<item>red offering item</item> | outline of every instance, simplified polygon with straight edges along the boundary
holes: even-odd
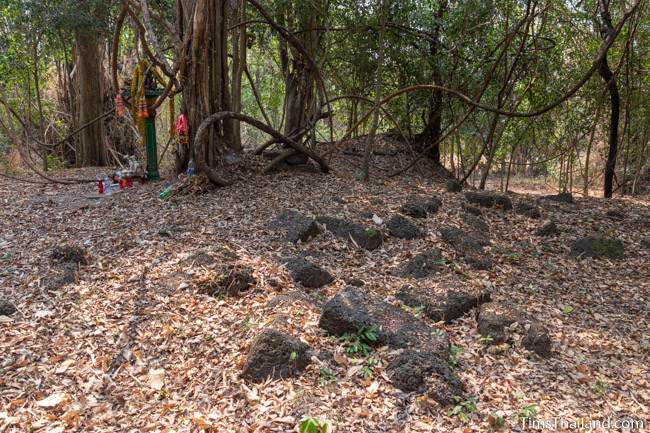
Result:
[[[127,180],[127,187],[131,188],[132,186],[133,188],[133,179],[130,175],[126,180]]]
[[[138,116],[141,118],[148,118],[149,116],[148,112],[148,108],[145,97],[143,96],[142,96],[139,101],[138,106]]]
[[[121,94],[120,96],[119,92],[115,98],[116,112],[118,117],[123,117],[125,113],[125,108],[123,100]]]
[[[176,130],[176,132],[180,135],[188,135],[189,131],[189,126],[187,118],[184,114],[181,114],[178,118],[175,126]]]
[[[104,194],[104,184],[103,180],[98,180],[98,190],[99,194]]]

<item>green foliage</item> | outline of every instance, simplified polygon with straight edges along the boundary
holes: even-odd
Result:
[[[0,135],[0,168],[5,169],[3,170],[8,170],[9,167],[5,167],[6,162],[12,147],[10,140],[2,135]]]
[[[347,344],[347,353],[353,356],[362,357],[366,357],[372,351],[372,347],[378,340],[378,329],[375,325],[368,327],[364,327],[355,334],[346,334],[341,337],[341,341]]]
[[[520,391],[517,391],[514,395],[516,399],[520,401],[525,399],[526,397],[524,393]]]
[[[386,34],[385,64],[380,79],[385,94],[404,87],[434,82],[474,98],[479,96],[482,104],[507,110],[533,111],[547,105],[581,79],[585,70],[589,70],[603,38],[593,27],[598,19],[594,2],[576,3],[550,2],[534,13],[536,31],[514,31],[511,41],[503,43],[527,13],[528,3],[505,0],[450,2],[405,0],[389,3],[390,30]],[[474,110],[460,127],[442,143],[442,154],[448,161],[453,154],[457,171],[467,170],[486,148],[493,150],[492,172],[552,176],[563,187],[580,182],[590,129],[603,119],[595,119],[604,86],[600,79],[589,79],[579,93],[550,113],[530,119],[494,115],[483,110]],[[335,137],[341,137],[350,125],[372,106],[379,48],[379,2],[348,0],[270,0],[262,4],[275,20],[303,43],[319,65],[330,97],[349,95],[366,100],[343,97],[331,103]],[[72,66],[75,40],[90,32],[102,35],[109,46],[112,27],[120,2],[97,0],[4,0],[0,6],[0,88],[17,92],[18,106],[23,107],[39,93],[52,100],[60,78],[54,75]],[[280,40],[277,31],[256,21],[260,18],[249,8],[245,21],[249,41],[247,61],[251,84],[246,76],[242,85],[242,111],[262,120],[261,104],[271,126],[280,131],[286,127],[285,96],[287,77],[304,63],[300,53]],[[624,60],[633,68],[620,68],[619,83],[627,117],[620,142],[625,144],[627,176],[633,176],[647,164],[647,125],[650,118],[648,66],[650,28],[647,24],[647,14],[641,14],[632,34],[627,25],[609,50],[612,65]],[[385,105],[379,132],[400,129],[413,139],[422,132],[433,106],[431,90],[405,93]],[[158,18],[165,18],[174,29],[177,20],[174,0],[159,0],[148,4],[155,17],[151,24],[163,47],[173,47],[173,38]],[[446,94],[441,112],[443,130],[454,124],[468,108],[466,102]],[[118,49],[120,60],[135,47],[133,29],[127,24]],[[266,141],[268,136],[249,126],[243,126],[243,138],[249,146]],[[320,121],[314,133],[317,142],[329,141],[326,122]],[[47,104],[42,116],[34,110],[32,124],[38,125],[42,117],[55,117],[56,110]],[[596,128],[595,144],[606,140],[607,128]],[[619,3],[610,3],[615,22],[623,15]],[[517,263],[522,257],[516,253],[505,253],[504,258]],[[601,163],[600,150],[592,152],[592,165]],[[369,126],[367,121],[356,133],[363,136]],[[180,56],[171,49],[165,52],[169,59]],[[41,78],[38,89],[33,85],[36,71]],[[69,130],[70,124],[56,126],[59,131]],[[573,166],[572,177],[565,171]],[[494,126],[494,134],[486,133]],[[259,105],[253,87],[259,95]]]
[[[463,352],[464,351],[461,347],[455,346],[451,346],[450,351],[450,356],[449,363],[452,367],[456,367],[459,365],[460,361],[460,356]]]
[[[493,431],[498,431],[504,428],[505,424],[505,420],[503,416],[493,413],[488,416],[488,423]]]
[[[487,349],[489,354],[500,356],[505,354],[509,351],[511,347],[508,343],[504,342],[504,343],[492,345]]]
[[[479,338],[479,342],[484,345],[491,345],[494,341],[493,337],[489,336],[482,336]]]
[[[6,137],[0,134],[0,155],[2,155],[8,153],[11,148],[11,141]]]
[[[104,32],[108,34],[108,18],[116,10],[112,7],[107,7],[104,0],[5,0],[0,9],[0,86],[15,83],[24,83],[36,67],[45,72],[53,62],[55,56],[62,58],[71,57],[72,40],[76,32]]]
[[[624,248],[622,244],[619,240],[615,239],[607,238],[595,238],[592,243],[592,247],[595,253],[602,256],[613,258],[618,258],[624,256]]]
[[[522,258],[522,254],[518,252],[512,251],[506,251],[502,254],[504,258],[511,262],[517,262]]]
[[[65,162],[61,160],[58,156],[50,154],[49,153],[46,157],[47,169],[50,171],[54,171],[61,170],[65,168]]]
[[[477,409],[476,404],[476,398],[472,397],[463,401],[460,397],[455,397],[456,404],[448,410],[447,415],[449,416],[456,417],[460,420],[465,423],[469,422],[471,414],[475,413]]]
[[[522,407],[518,410],[518,414],[517,414],[520,419],[528,420],[533,419],[537,416],[538,410],[536,405],[532,404],[528,405],[526,405]]]
[[[403,304],[402,303],[401,308],[402,310],[409,313],[414,315],[418,319],[422,318],[424,310],[424,306],[419,306],[411,307],[407,305]]]
[[[366,229],[366,235],[369,237],[373,237],[377,236],[381,234],[379,230],[376,229],[371,227]]]
[[[523,257],[523,253],[519,252],[512,249],[497,247],[495,250],[495,252],[503,257],[507,261],[513,263],[519,262]],[[519,245],[524,249],[527,249],[531,246],[523,243]]]
[[[329,368],[322,366],[320,367],[319,376],[319,381],[318,379],[319,386],[324,387],[336,382],[336,378],[334,374]]]
[[[574,311],[574,307],[569,305],[565,305],[562,310],[565,315],[569,315],[573,313]]]
[[[362,379],[366,380],[370,379],[373,375],[375,367],[378,365],[379,361],[374,358],[370,357],[366,360],[364,367],[359,371],[359,375]]]
[[[299,433],[327,433],[331,431],[331,427],[329,422],[313,417],[306,416],[300,421],[299,428]]]
[[[379,329],[375,324],[371,326],[362,328],[358,334],[360,340],[365,343],[370,344],[374,344],[378,341],[379,337],[378,333]]]
[[[592,385],[592,389],[598,394],[602,396],[606,395],[609,390],[610,386],[607,382],[601,379],[599,379],[593,384]]]
[[[355,180],[359,182],[363,182],[368,180],[368,175],[361,170],[359,170],[355,175]]]
[[[243,323],[246,329],[249,330],[256,328],[258,326],[252,319],[249,315],[246,315],[243,321]]]

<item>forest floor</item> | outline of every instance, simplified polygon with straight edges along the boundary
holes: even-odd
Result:
[[[444,182],[411,174],[392,179],[373,178],[369,183],[354,182],[348,159],[334,159],[335,175],[289,171],[265,176],[252,171],[242,174],[234,186],[163,201],[158,196],[165,183],[140,185],[110,197],[97,198],[92,185],[29,185],[0,180],[0,296],[18,307],[12,317],[0,316],[0,432],[246,432],[295,431],[303,415],[330,421],[335,432],[487,432],[495,417],[504,418],[506,431],[543,431],[523,425],[520,417],[527,414],[540,420],[635,419],[650,423],[650,249],[643,240],[650,235],[650,202],[632,199],[576,199],[577,204],[544,204],[542,221],[495,209],[484,210],[492,241],[486,252],[495,263],[491,271],[477,271],[466,265],[440,237],[441,225],[460,225],[464,194],[445,192]],[[485,349],[473,313],[447,324],[430,324],[446,331],[457,350],[455,371],[467,387],[467,421],[430,401],[395,389],[385,371],[388,349],[380,348],[371,355],[379,361],[366,380],[359,376],[360,361],[346,354],[344,342],[328,337],[318,324],[321,309],[315,304],[298,300],[269,307],[271,299],[300,290],[283,266],[287,257],[303,255],[332,272],[335,281],[316,293],[324,301],[342,290],[351,279],[363,280],[363,295],[396,302],[393,295],[406,284],[438,290],[458,286],[491,290],[493,302],[510,304],[535,317],[548,328],[554,344],[552,356],[544,360],[516,345],[500,353]],[[420,222],[426,232],[422,239],[402,240],[388,237],[376,251],[366,251],[327,232],[306,243],[291,244],[268,223],[288,208],[309,215],[336,215],[370,226],[389,219],[411,195],[439,196],[443,203],[439,212]],[[250,346],[260,330],[276,322],[316,350],[334,353],[326,378],[317,360],[298,377],[256,384],[239,377]],[[241,263],[253,268],[257,284],[240,297],[213,297],[201,293],[201,285],[225,264]],[[576,259],[568,254],[573,240],[597,231],[623,240],[626,251],[623,260]],[[445,262],[441,273],[418,281],[395,272],[410,257],[435,246],[442,250]],[[86,248],[91,258],[67,284],[61,284],[62,269],[50,256],[56,246],[66,243]],[[562,232],[546,239],[533,234],[544,219],[556,218]],[[620,210],[622,221],[605,216],[609,210]],[[386,156],[382,161],[389,167],[396,163]],[[84,174],[93,176],[100,171],[85,169]],[[630,431],[614,428],[600,431]]]

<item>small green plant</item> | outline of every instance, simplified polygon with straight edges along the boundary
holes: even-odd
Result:
[[[433,328],[431,332],[436,335],[443,337],[445,337],[447,334],[442,329],[438,328]],[[436,324],[444,324],[444,321],[439,321],[441,322],[436,322]]]
[[[455,397],[456,405],[450,408],[447,413],[448,416],[456,417],[460,420],[465,423],[469,422],[470,415],[476,412],[477,408],[476,405],[476,401],[475,397],[471,397],[464,401],[460,397]]]
[[[492,345],[488,347],[487,352],[493,355],[500,356],[504,355],[505,354],[510,350],[511,346],[510,344],[506,343],[502,343],[500,344]]]
[[[536,405],[532,404],[521,407],[518,412],[518,417],[521,419],[527,420],[534,419],[537,415],[538,410]]]
[[[358,334],[361,341],[362,341],[368,344],[373,344],[377,342],[379,337],[378,330],[377,326],[373,325],[371,326],[362,328]]]
[[[300,317],[304,316],[304,310],[303,310],[300,308],[294,312],[294,316],[297,318],[302,318]]]
[[[377,366],[379,362],[374,358],[371,357],[367,359],[365,364],[363,368],[359,371],[359,375],[362,379],[367,380],[371,378],[374,372],[375,367]]]
[[[48,171],[54,171],[61,170],[65,168],[65,162],[55,155],[48,154],[46,157],[46,162]]]
[[[504,258],[512,262],[517,262],[522,256],[520,253],[512,251],[505,251],[503,254]]]
[[[574,311],[574,307],[569,305],[565,305],[562,310],[565,315],[569,315],[573,313]]]
[[[492,344],[494,342],[494,338],[490,336],[482,336],[479,338],[479,342],[482,344],[487,346]]]
[[[604,396],[608,392],[610,384],[605,381],[600,379],[599,379],[593,384],[592,385],[592,389],[598,394],[602,396]]]
[[[505,420],[503,416],[493,413],[489,415],[487,419],[490,426],[492,430],[497,431],[502,429],[505,425]]]
[[[460,361],[460,356],[463,352],[463,349],[459,347],[455,346],[451,346],[450,351],[450,356],[449,363],[452,367],[456,367],[459,365]]]
[[[257,324],[253,322],[253,321],[249,315],[246,315],[243,322],[244,322],[244,325],[248,331],[256,327],[257,325]]]
[[[367,356],[373,350],[370,346],[362,342],[355,338],[357,336],[353,336],[346,340],[348,344],[346,351],[349,355],[359,357],[363,357]]]
[[[346,351],[350,355],[358,357],[366,357],[372,350],[372,345],[378,341],[378,328],[374,325],[370,327],[365,327],[358,331],[357,334],[346,334],[341,337],[341,340],[348,344]]]
[[[314,417],[310,417],[306,416],[300,421],[299,428],[299,433],[329,433],[331,430],[331,426],[328,422]]]
[[[380,233],[377,229],[373,228],[369,228],[367,229],[366,230],[366,235],[369,237],[374,237],[380,235]]]
[[[402,303],[401,308],[401,309],[406,312],[414,315],[414,316],[419,319],[423,317],[424,306],[419,306],[411,307],[407,305],[403,304]]]
[[[610,258],[620,258],[624,256],[624,246],[621,241],[616,239],[610,238],[597,238],[592,241],[592,248],[598,255],[603,256]]]
[[[292,353],[291,351],[290,358],[290,362],[295,362],[295,361],[297,358],[297,354],[294,350]]]
[[[324,387],[336,382],[336,378],[334,374],[329,368],[322,366],[320,368],[319,377],[319,381],[318,379],[319,386]]]

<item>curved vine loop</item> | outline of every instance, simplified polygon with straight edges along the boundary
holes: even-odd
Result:
[[[291,147],[291,154],[287,151],[283,160],[295,152],[306,155],[317,163],[324,173],[328,173],[330,168],[323,158],[309,149],[306,148],[291,138],[285,136],[264,123],[249,116],[242,114],[229,111],[225,111],[216,113],[207,117],[198,128],[195,137],[195,142],[201,142],[205,139],[211,125],[218,122],[230,119],[234,119],[254,127],[270,135],[279,141]],[[205,161],[204,146],[195,146],[197,167],[214,183],[219,186],[228,186],[232,183],[227,180],[216,170],[208,165]]]

